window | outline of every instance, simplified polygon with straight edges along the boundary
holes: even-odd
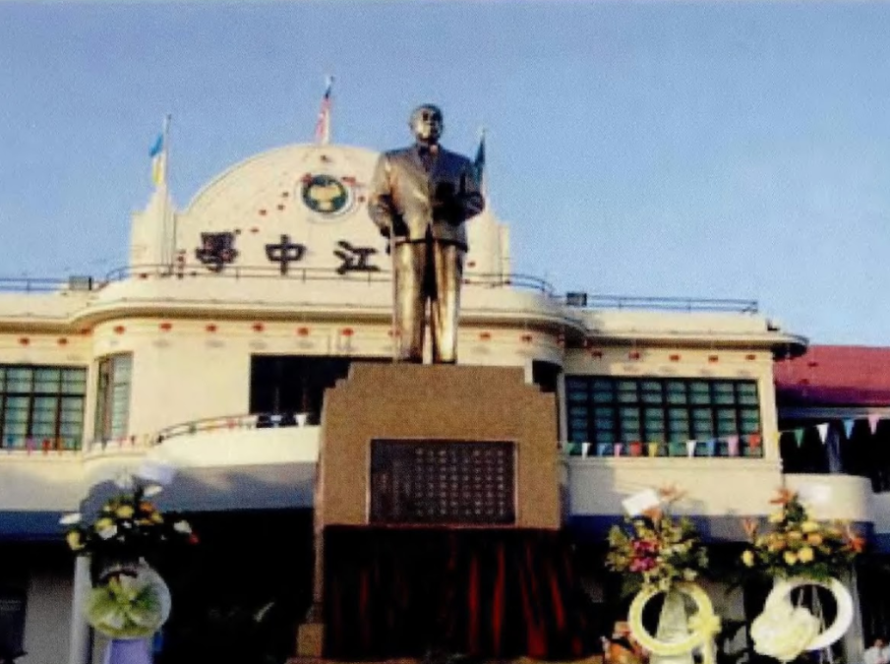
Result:
[[[598,376],[566,376],[566,391],[569,439],[571,443],[591,443],[590,455],[640,454],[644,448],[649,455],[688,456],[689,450],[688,441],[695,441],[693,454],[712,456],[761,456],[759,403],[756,382],[751,380],[723,380],[636,378],[614,378]]]
[[[83,431],[83,418],[86,387],[86,369],[76,367],[10,365],[0,365],[0,447],[7,449],[24,449],[30,447],[75,450],[80,448]]]
[[[130,399],[132,360],[132,354],[119,354],[100,359],[98,366],[97,402],[94,438],[98,440],[109,440],[127,436]]]

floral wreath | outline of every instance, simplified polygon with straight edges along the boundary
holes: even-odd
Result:
[[[92,520],[86,520],[80,512],[68,514],[60,519],[60,524],[67,528],[65,539],[70,549],[77,555],[90,555],[107,565],[114,562],[135,563],[145,558],[150,558],[162,548],[175,544],[198,544],[198,539],[188,521],[174,513],[164,513],[150,500],[164,489],[158,484],[138,485],[127,475],[117,481],[122,492],[106,500]]]
[[[760,533],[756,522],[749,519],[742,522],[751,544],[741,555],[741,562],[746,568],[779,578],[800,577],[815,581],[829,581],[845,571],[864,548],[865,540],[854,531],[848,523],[837,521],[820,521],[812,518],[797,493],[782,488],[770,503],[778,505],[778,510],[769,515],[768,520],[772,527],[765,532]]]
[[[639,585],[644,589],[669,590],[675,582],[693,582],[708,565],[707,551],[694,525],[688,517],[674,518],[670,513],[670,506],[685,494],[670,486],[657,491],[661,504],[640,514],[625,517],[623,525],[613,525],[608,536],[609,549],[605,564],[608,569],[625,575],[626,580],[632,585]]]

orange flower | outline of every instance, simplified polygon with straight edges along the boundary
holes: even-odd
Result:
[[[796,499],[797,493],[783,487],[778,490],[777,497],[771,500],[770,503],[773,504],[786,505]]]
[[[684,497],[687,492],[680,489],[675,485],[668,485],[657,489],[658,496],[663,500],[667,502],[674,502]]]
[[[860,553],[865,549],[866,540],[855,533],[848,524],[846,527],[845,535],[847,539],[847,546],[856,553]]]

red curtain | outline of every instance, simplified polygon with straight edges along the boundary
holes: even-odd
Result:
[[[570,543],[564,534],[552,531],[508,529],[395,529],[364,527],[329,527],[324,531],[325,571],[325,657],[335,659],[376,659],[396,657],[420,657],[432,649],[486,658],[511,658],[525,655],[538,659],[563,659],[583,657],[594,652],[596,635],[592,633],[592,607],[574,577]]]

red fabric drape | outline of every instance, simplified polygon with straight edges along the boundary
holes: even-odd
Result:
[[[595,650],[595,635],[591,633],[592,607],[573,579],[570,543],[561,532],[519,529],[466,530],[396,529],[365,527],[330,527],[325,530],[325,657],[336,659],[378,659],[394,657],[420,657],[431,648],[487,658],[511,658],[525,655],[540,659],[582,658]]]

